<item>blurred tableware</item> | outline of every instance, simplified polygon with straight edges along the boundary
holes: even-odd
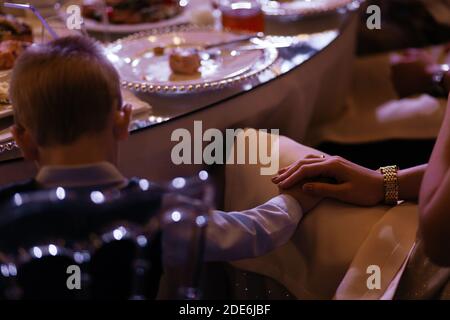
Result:
[[[9,104],[1,104],[0,102],[0,119],[12,116],[13,114],[13,109],[11,105]]]
[[[147,114],[151,113],[152,109],[152,107],[146,102],[141,100],[134,95],[131,91],[127,90],[123,89],[125,90],[122,90],[122,98],[125,104],[131,104],[132,108],[132,115],[133,117],[137,117],[143,114]]]
[[[66,20],[63,20],[55,11],[55,15],[46,18],[47,23],[53,30],[57,37],[76,36],[80,36],[87,35],[84,23],[81,24],[75,28],[69,28]],[[35,37],[35,42],[40,43],[44,43],[52,40],[53,36],[44,28],[36,28]]]
[[[221,0],[219,3],[219,7],[222,14],[222,24],[224,29],[239,32],[250,32],[255,33],[264,31],[264,17],[260,1],[258,0]]]
[[[22,2],[27,3],[28,3],[34,6],[41,14],[44,18],[50,16],[54,15],[54,7],[58,2],[58,0],[27,0]]]
[[[217,43],[221,43],[241,38],[241,35],[207,29],[194,29],[176,32],[160,33],[150,32],[128,37],[109,45],[106,49],[106,54],[118,70],[124,87],[137,91],[160,93],[191,93],[209,89],[219,89],[250,79],[269,68],[276,60],[278,56],[278,49],[268,46],[260,49],[240,51],[238,45],[221,50],[216,49],[214,53],[199,51],[201,65],[198,73],[190,75],[179,75],[171,71],[168,55],[158,55],[153,51],[157,47],[186,49],[190,48],[200,48]]]
[[[55,39],[58,38],[57,34],[47,22],[41,14],[33,5],[29,4],[21,4],[5,2],[4,5],[5,7],[10,8],[18,9],[27,10],[33,13],[39,20],[48,33],[52,36],[51,37]]]
[[[357,6],[361,0],[282,0],[278,1],[268,0],[262,0],[262,8],[265,15],[272,16],[310,16],[323,14],[333,12],[348,5],[353,4]]]
[[[194,48],[200,50],[204,52],[211,49],[232,45],[239,44],[237,43],[248,41],[254,38],[261,37],[264,35],[262,34],[256,36],[252,35],[239,37],[235,39],[215,43],[201,46]],[[167,54],[168,52],[167,48],[168,49],[170,49],[174,47],[172,44],[167,47],[157,46],[154,51],[157,55]]]
[[[105,10],[106,12],[101,19],[95,19],[85,16],[83,17],[86,30],[90,32],[117,34],[128,34],[146,31],[155,28],[164,28],[176,26],[186,25],[190,23],[192,9],[191,2],[194,1],[202,1],[200,0],[177,0],[181,10],[176,14],[168,18],[150,22],[134,23],[123,23],[119,24],[111,23],[110,18],[110,14],[105,4],[104,0],[77,0],[64,4],[59,11],[59,15],[63,18],[67,16],[66,10],[68,5],[75,3],[82,5],[85,3],[90,3],[97,6],[98,10]]]
[[[2,146],[1,144],[8,143],[6,142],[11,142],[13,139],[10,128],[8,128],[0,130],[0,150],[1,152]],[[1,105],[0,108],[1,110]]]
[[[195,25],[202,26],[211,26],[215,25],[216,21],[216,19],[213,12],[210,7],[202,7],[204,8],[200,8],[193,10],[192,11],[190,17],[191,22]]]

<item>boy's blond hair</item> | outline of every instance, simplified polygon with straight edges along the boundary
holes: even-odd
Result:
[[[87,37],[67,37],[55,40],[46,44],[34,45],[27,49],[17,60],[13,70],[10,88],[10,97],[13,105],[16,124],[29,130],[39,146],[45,147],[71,144],[84,135],[100,132],[105,129],[113,111],[121,107],[122,102],[119,78],[116,70],[106,58],[97,43]]]

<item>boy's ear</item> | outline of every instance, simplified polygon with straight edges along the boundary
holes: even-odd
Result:
[[[132,106],[129,104],[125,104],[120,110],[115,113],[114,126],[114,133],[116,140],[120,141],[121,140],[125,140],[129,135],[129,127],[131,119]]]
[[[28,130],[22,127],[17,125],[13,125],[10,129],[14,139],[20,148],[25,159],[33,161],[39,161],[39,154],[38,147]]]

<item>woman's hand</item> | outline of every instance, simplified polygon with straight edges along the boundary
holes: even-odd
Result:
[[[365,168],[339,157],[324,157],[310,156],[300,160],[288,167],[281,169],[278,175],[272,181],[282,189],[288,189],[298,184],[302,186],[302,191],[311,196],[333,198],[345,202],[357,205],[370,206],[381,203],[384,199],[383,175],[379,172]]]

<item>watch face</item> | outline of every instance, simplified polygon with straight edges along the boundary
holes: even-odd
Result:
[[[448,65],[443,65],[440,70],[439,70],[433,74],[432,79],[432,83],[431,94],[436,97],[447,97],[448,91],[445,84],[446,81],[445,76],[447,75],[448,71]]]

